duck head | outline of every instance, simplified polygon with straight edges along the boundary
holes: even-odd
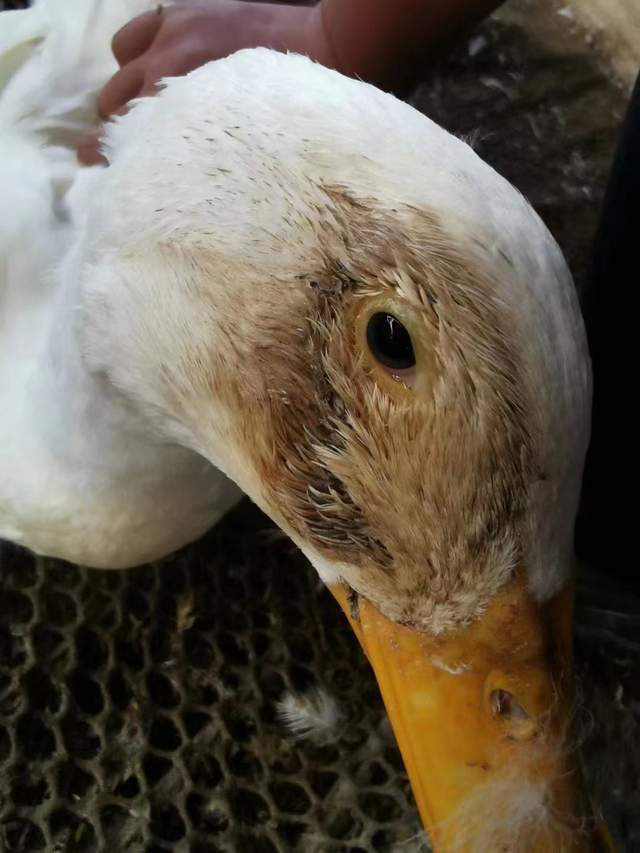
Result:
[[[591,369],[572,281],[556,244],[525,200],[465,145],[401,101],[298,57],[249,50],[175,80],[109,129],[104,149],[111,164],[96,181],[80,249],[81,333],[85,359],[143,412],[154,432],[197,451],[235,481],[302,549],[342,606],[372,663],[407,766],[421,814],[437,850],[592,850],[591,826],[583,821],[569,726],[572,706],[571,665],[572,537],[589,422]]]

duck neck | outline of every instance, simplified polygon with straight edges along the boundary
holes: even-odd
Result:
[[[43,340],[42,349],[26,389],[28,409],[42,442],[56,458],[68,465],[100,461],[111,467],[118,454],[120,441],[149,442],[149,427],[123,396],[117,392],[104,376],[89,370],[82,352],[79,330],[82,319],[74,253],[60,271],[61,280],[56,291],[56,299]]]
[[[51,282],[52,297],[19,328],[19,317],[14,331],[32,340],[28,358],[14,358],[16,376],[10,370],[0,375],[2,397],[8,404],[0,420],[0,537],[26,544],[35,551],[94,566],[117,567],[136,565],[159,557],[202,535],[238,498],[238,493],[204,458],[163,436],[153,421],[111,383],[106,374],[89,368],[82,344],[84,318],[80,306],[78,277],[69,257],[57,283]],[[0,369],[8,360],[0,359]]]
[[[17,313],[11,332],[14,337],[9,358],[3,358],[2,393],[7,405],[0,421],[0,453],[4,483],[0,488],[0,519],[18,511],[32,515],[48,494],[58,496],[70,495],[79,488],[84,492],[96,492],[134,459],[142,460],[149,454],[153,439],[148,425],[106,378],[89,370],[84,359],[78,331],[82,316],[79,310],[79,282],[72,252],[59,269],[39,305]]]

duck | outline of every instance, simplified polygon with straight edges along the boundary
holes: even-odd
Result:
[[[96,94],[113,71],[109,37],[123,23],[152,4],[129,0],[38,0],[33,7],[0,15],[0,180],[5,208],[0,243],[0,536],[38,553],[99,569],[124,569],[160,558],[202,535],[246,494],[297,544],[341,606],[373,667],[411,782],[420,815],[436,851],[586,851],[613,844],[583,788],[571,728],[574,705],[571,646],[574,558],[573,533],[590,421],[591,369],[583,324],[572,278],[557,243],[527,201],[465,143],[391,95],[296,55],[249,49],[162,83],[156,98],[140,100],[103,133],[104,166],[81,167],[74,154],[78,138],[96,124]]]

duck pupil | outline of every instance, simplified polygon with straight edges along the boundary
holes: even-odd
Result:
[[[409,369],[415,365],[415,356],[410,336],[408,332],[398,319],[390,314],[381,312],[373,315],[368,322],[367,331],[367,341],[370,349],[375,358],[384,366],[398,370],[404,370]]]

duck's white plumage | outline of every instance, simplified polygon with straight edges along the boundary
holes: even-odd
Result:
[[[43,2],[30,9],[0,15],[0,86],[0,182],[3,188],[3,221],[0,244],[0,535],[27,545],[37,551],[99,566],[130,565],[158,557],[195,538],[217,520],[241,495],[235,486],[194,453],[160,440],[103,377],[88,374],[79,345],[80,299],[76,259],[93,193],[100,182],[102,169],[80,169],[73,147],[80,134],[95,126],[95,94],[117,67],[110,52],[110,36],[119,26],[152,4],[132,0],[105,3],[73,3]]]
[[[107,130],[108,168],[79,169],[72,146],[79,130],[91,123],[94,92],[110,74],[109,34],[141,7],[139,2],[61,4],[50,0],[0,23],[4,91],[0,102],[2,187],[8,214],[3,224],[0,336],[0,533],[38,551],[98,566],[127,566],[155,557],[192,539],[218,519],[239,496],[235,486],[210,466],[212,460],[291,532],[327,580],[347,573],[344,561],[322,552],[280,513],[235,439],[233,415],[182,382],[181,369],[196,364],[211,382],[207,351],[224,360],[225,312],[244,311],[244,324],[273,312],[273,282],[288,294],[290,283],[320,268],[323,255],[345,251],[339,215],[327,200],[326,187],[342,189],[413,231],[412,211],[432,211],[449,246],[460,246],[467,266],[494,284],[487,298],[505,313],[522,358],[522,380],[529,388],[528,428],[540,440],[536,460],[541,476],[529,484],[527,500],[527,562],[531,585],[544,597],[561,585],[570,565],[571,531],[587,434],[589,371],[573,286],[557,246],[525,201],[465,145],[407,106],[363,83],[347,80],[302,58],[260,50],[243,52],[169,83],[159,97],[138,103],[133,112]],[[410,270],[396,273],[397,294],[415,303]],[[204,277],[212,289],[193,298]],[[172,386],[185,396],[178,404],[168,389]],[[506,550],[499,577],[510,571]]]

